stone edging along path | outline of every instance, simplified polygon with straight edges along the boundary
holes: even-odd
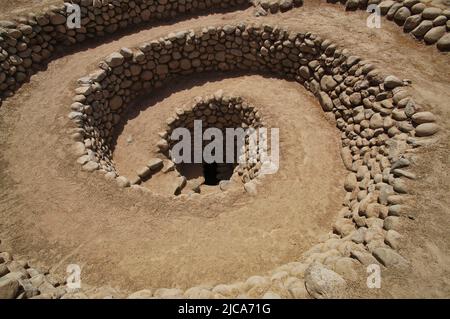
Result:
[[[342,159],[349,172],[344,185],[347,192],[338,218],[328,239],[310,249],[301,260],[281,266],[268,275],[251,277],[244,282],[208,287],[196,287],[186,290],[162,288],[137,292],[129,297],[204,297],[208,298],[231,297],[336,297],[342,295],[347,281],[356,276],[355,265],[379,263],[387,267],[408,267],[408,262],[396,252],[401,236],[397,231],[402,218],[410,216],[405,204],[409,196],[404,179],[415,179],[415,175],[405,169],[409,166],[408,151],[422,143],[422,138],[436,133],[438,128],[434,114],[422,110],[412,99],[406,82],[392,76],[386,76],[372,64],[340,48],[335,44],[312,34],[293,33],[271,25],[249,25],[241,24],[218,27],[206,27],[202,30],[179,32],[132,49],[125,48],[112,54],[101,63],[99,70],[80,80],[70,118],[77,124],[72,136],[77,140],[75,147],[78,156],[89,155],[94,167],[109,173],[112,167],[103,155],[108,148],[108,137],[115,124],[114,118],[119,117],[133,99],[137,98],[141,89],[157,88],[176,76],[211,71],[247,70],[253,72],[270,72],[301,83],[317,97],[324,111],[335,119],[342,136]],[[29,267],[26,262],[13,260],[7,252],[1,252],[0,257],[0,296],[15,298],[60,298],[90,297],[89,292],[70,292],[63,285],[63,280],[56,280],[44,272]]]
[[[388,19],[394,21],[398,26],[403,27],[403,32],[408,33],[415,39],[423,42],[428,45],[436,45],[437,49],[441,51],[450,51],[450,9],[445,10],[435,7],[427,6],[419,0],[327,0],[327,2],[343,4],[346,10],[351,11],[360,9],[365,10],[370,5],[374,4],[379,5],[380,13]]]
[[[52,6],[44,12],[32,13],[26,16],[19,17],[13,21],[0,21],[0,105],[4,98],[10,96],[52,57],[55,51],[63,51],[69,46],[83,42],[89,39],[101,37],[130,27],[148,22],[178,17],[187,14],[197,13],[214,8],[228,8],[243,5],[255,5],[257,16],[286,10],[303,5],[303,0],[218,0],[214,1],[200,0],[189,0],[181,4],[173,0],[160,0],[157,5],[155,1],[145,0],[139,1],[117,0],[113,1],[101,0],[73,0],[72,3],[80,5],[81,11],[81,28],[75,29],[69,29],[66,25],[68,14],[64,5],[58,6]],[[368,4],[380,4],[382,14],[402,26],[405,32],[409,32],[418,40],[424,39],[425,43],[430,44],[437,43],[437,48],[442,51],[450,51],[450,11],[431,7],[426,8],[419,0],[390,1],[370,0],[341,0],[348,10],[365,9]],[[339,0],[326,0],[335,4]]]
[[[17,18],[16,21],[0,21],[0,102],[5,98],[12,95],[24,82],[52,57],[55,51],[60,51],[72,45],[84,42],[89,39],[101,37],[137,25],[149,22],[179,17],[188,14],[199,13],[214,9],[224,9],[247,5],[254,5],[254,1],[248,0],[188,0],[181,2],[177,0],[142,0],[138,1],[118,0],[74,0],[70,2],[80,6],[81,12],[81,28],[70,29],[66,23],[69,15],[64,4],[53,6],[41,13],[31,13],[26,16]],[[303,0],[281,0],[273,2],[270,8],[271,13],[288,10],[295,6],[303,5]]]
[[[74,148],[75,154],[83,159],[83,167],[89,164],[89,170],[101,170],[108,178],[114,170],[110,161],[104,156],[115,124],[130,103],[143,91],[152,91],[178,76],[205,72],[243,70],[253,73],[267,72],[301,83],[317,97],[322,107],[335,121],[341,132],[343,161],[349,172],[344,185],[346,195],[329,239],[311,249],[302,261],[281,266],[272,276],[255,276],[244,283],[233,285],[221,285],[214,287],[196,287],[183,291],[176,289],[154,290],[154,297],[180,296],[191,297],[243,296],[260,297],[264,296],[297,297],[307,296],[301,288],[304,280],[307,293],[313,297],[339,297],[346,282],[341,276],[354,279],[356,262],[366,265],[378,262],[387,267],[408,267],[408,262],[396,252],[401,236],[397,231],[401,219],[409,215],[408,207],[404,205],[410,191],[406,186],[405,179],[415,179],[415,175],[404,169],[409,166],[408,151],[421,144],[421,138],[434,135],[438,130],[433,113],[421,110],[411,97],[407,81],[386,75],[372,64],[329,41],[312,34],[294,33],[272,25],[247,25],[243,23],[173,33],[164,38],[145,43],[133,49],[125,48],[108,56],[101,64],[98,70],[80,80],[70,117],[77,127],[72,130],[76,141]],[[321,284],[319,278],[329,279],[326,285]],[[116,177],[120,186],[129,186],[121,183],[121,177]],[[251,289],[265,292],[259,295]],[[90,156],[90,162],[85,162],[86,156]]]

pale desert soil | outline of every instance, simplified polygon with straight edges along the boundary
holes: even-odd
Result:
[[[281,130],[282,167],[279,173],[266,179],[257,197],[249,198],[244,194],[211,197],[203,201],[193,200],[188,202],[172,201],[167,198],[118,189],[98,175],[81,172],[69,151],[67,112],[76,80],[93,69],[101,58],[123,46],[132,46],[177,30],[244,21],[261,21],[248,10],[230,13],[206,15],[119,36],[104,43],[92,44],[51,62],[46,70],[38,73],[0,108],[1,156],[0,169],[0,236],[14,252],[63,273],[67,264],[73,262],[83,264],[83,279],[92,284],[108,284],[129,291],[150,287],[185,287],[201,284],[227,282],[266,272],[284,263],[295,260],[330,229],[343,197],[342,183],[345,172],[339,156],[339,134],[332,124],[327,122],[316,100],[298,84],[259,75],[237,75],[233,74],[199,75],[164,89],[141,105],[142,111],[124,126],[115,154],[119,169],[127,172],[147,158],[162,121],[181,103],[219,88],[240,94],[259,107],[274,125],[279,125]],[[411,270],[405,273],[390,269],[383,271],[383,288],[378,291],[364,289],[365,277],[349,294],[358,297],[450,297],[450,249],[449,146],[450,56],[409,39],[394,23],[383,20],[382,29],[374,30],[365,27],[366,12],[346,12],[339,6],[307,1],[304,7],[264,18],[265,22],[285,26],[297,31],[310,31],[336,41],[356,54],[373,61],[387,72],[412,80],[415,100],[438,115],[442,129],[437,144],[419,150],[419,159],[412,167],[420,178],[413,184],[417,199],[411,204],[418,218],[406,222],[403,232],[405,245],[401,252],[412,264]],[[131,135],[134,141],[130,146],[124,141]]]

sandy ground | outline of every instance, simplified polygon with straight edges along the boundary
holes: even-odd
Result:
[[[0,19],[4,19],[13,18],[20,15],[25,15],[29,12],[39,12],[43,11],[51,5],[60,5],[66,1],[60,0],[0,0]]]
[[[121,170],[128,170],[148,156],[148,143],[174,108],[197,95],[222,89],[241,94],[261,109],[274,125],[280,122],[282,163],[281,172],[266,179],[257,197],[249,199],[244,193],[231,196],[214,196],[205,201],[171,201],[166,198],[119,190],[100,176],[81,172],[69,152],[67,113],[76,79],[88,73],[102,57],[123,46],[130,46],[177,30],[242,21],[261,21],[248,10],[230,13],[206,15],[119,36],[103,43],[93,44],[51,62],[46,70],[37,74],[0,108],[0,140],[2,152],[0,162],[0,236],[14,252],[63,272],[68,263],[76,262],[83,265],[83,279],[92,284],[108,284],[130,291],[146,287],[184,287],[200,284],[227,282],[267,271],[287,262],[295,260],[323,234],[330,230],[342,198],[342,181],[345,174],[338,155],[338,132],[324,117],[317,102],[297,83],[256,75],[239,75],[225,74],[198,76],[163,90],[143,105],[141,113],[129,121],[120,137],[115,157]],[[438,115],[442,128],[439,144],[418,150],[422,154],[412,168],[420,177],[414,184],[417,199],[412,206],[418,217],[404,224],[405,247],[400,252],[413,263],[407,274],[390,269],[383,271],[383,289],[375,291],[356,286],[351,294],[357,297],[450,297],[450,249],[449,146],[450,56],[414,41],[400,32],[396,25],[383,19],[382,29],[372,30],[365,27],[366,12],[345,13],[340,6],[306,2],[305,6],[287,13],[264,17],[265,22],[282,25],[298,31],[310,31],[337,41],[354,53],[371,60],[388,72],[412,80],[415,100]],[[127,149],[124,140],[130,134],[136,140],[131,149]]]

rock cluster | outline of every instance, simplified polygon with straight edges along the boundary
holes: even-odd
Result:
[[[380,11],[388,20],[394,21],[397,25],[402,26],[405,33],[410,33],[416,40],[423,41],[428,45],[435,45],[441,51],[450,51],[450,9],[443,9],[436,7],[429,7],[419,0],[347,0],[343,1],[335,0],[327,0],[327,2],[334,3],[344,3],[346,10],[355,10],[360,9],[365,10],[368,5],[376,4],[379,5]]]
[[[196,97],[194,102],[176,110],[175,115],[166,120],[167,130],[159,134],[164,137],[158,144],[161,152],[172,158],[170,154],[170,148],[179,141],[170,139],[175,128],[187,128],[191,133],[192,138],[194,135],[194,121],[202,121],[202,134],[209,128],[216,128],[221,130],[224,140],[223,159],[223,164],[218,163],[217,176],[218,180],[224,180],[222,172],[227,170],[226,164],[231,164],[236,167],[234,170],[236,175],[240,176],[243,183],[247,183],[254,179],[258,176],[261,165],[261,155],[258,149],[258,141],[254,141],[255,149],[254,154],[250,154],[250,138],[251,130],[240,142],[243,148],[235,156],[233,163],[226,163],[226,157],[227,147],[226,140],[227,134],[226,129],[243,129],[241,131],[253,129],[255,134],[254,138],[257,138],[257,129],[265,126],[259,110],[245,101],[241,97],[224,94],[222,90],[215,93],[215,94],[203,97]],[[203,141],[202,150],[207,144],[211,141]],[[239,144],[234,141],[235,145]]]
[[[83,42],[88,39],[99,37],[146,22],[177,17],[181,15],[209,10],[252,4],[251,0],[187,0],[183,1],[173,0],[113,0],[74,0],[70,3],[79,5],[81,10],[81,28],[69,28],[66,20],[72,21],[71,15],[72,11],[68,11],[65,5],[53,5],[42,12],[31,13],[17,18],[13,21],[0,21],[0,104],[2,99],[10,96],[33,74],[50,59],[56,50],[65,50],[68,46]],[[279,0],[270,2],[278,4],[277,11],[291,8],[294,4],[298,6],[302,4],[302,1]]]

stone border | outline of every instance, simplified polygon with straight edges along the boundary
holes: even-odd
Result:
[[[0,21],[0,105],[2,100],[13,95],[16,90],[33,74],[49,61],[56,51],[64,51],[68,47],[95,38],[104,36],[134,26],[145,23],[178,17],[183,15],[199,13],[214,9],[223,9],[247,5],[257,6],[258,0],[186,0],[181,3],[177,0],[142,0],[139,4],[132,0],[72,0],[71,3],[79,5],[81,10],[81,28],[70,29],[67,25],[67,19],[69,15],[64,4],[57,6],[53,5],[43,12],[31,13],[26,16],[19,17],[13,21]],[[303,4],[303,0],[276,0],[276,10],[269,10],[273,12],[284,11]],[[278,6],[278,1],[283,4]]]
[[[439,51],[446,52],[450,51],[450,9],[445,10],[435,7],[427,6],[419,0],[389,0],[385,1],[379,0],[327,0],[328,3],[341,4],[345,6],[345,10],[349,11],[362,10],[366,10],[369,5],[374,4],[379,5],[381,15],[385,16],[388,20],[394,21],[398,26],[403,27],[403,32],[410,33],[411,37],[428,45],[435,45]]]

